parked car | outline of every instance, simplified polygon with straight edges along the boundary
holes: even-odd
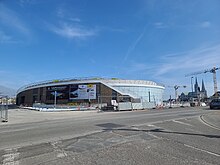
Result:
[[[213,99],[210,103],[210,109],[215,109],[216,108],[220,109],[220,99]]]

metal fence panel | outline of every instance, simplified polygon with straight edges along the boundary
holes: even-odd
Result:
[[[156,107],[155,102],[149,102],[145,100],[142,98],[132,98],[129,96],[119,96],[115,97],[111,96],[99,96],[98,99],[98,105],[99,109],[105,110],[109,109],[110,110],[120,110],[118,111],[125,110],[134,110],[149,109],[154,108]]]
[[[144,109],[155,108],[155,103],[153,102],[143,102],[142,105]]]
[[[143,109],[143,104],[141,103],[132,103],[132,105],[133,109],[138,110],[139,109]]]
[[[132,103],[130,102],[120,102],[118,106],[118,109],[119,111],[124,110],[132,110]]]
[[[8,105],[0,105],[1,109],[0,107],[1,113],[1,119],[3,122],[7,122],[8,120]]]

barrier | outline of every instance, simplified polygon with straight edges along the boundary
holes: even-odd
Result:
[[[0,105],[1,109],[1,118],[2,122],[7,122],[8,120],[8,109],[7,105]]]
[[[5,97],[1,97],[2,103],[0,105],[0,109],[1,113],[0,111],[1,118],[1,121],[4,122],[8,122],[8,100],[7,96],[3,96]]]
[[[116,97],[110,96],[99,96],[98,99],[98,105],[99,109],[104,110],[116,110],[120,111],[127,110],[133,110],[150,109],[156,107],[155,102],[149,102],[145,100],[142,98],[132,98],[129,96],[114,96]]]

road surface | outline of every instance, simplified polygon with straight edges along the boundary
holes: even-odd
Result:
[[[182,164],[197,164],[201,165],[214,164],[219,164],[220,160],[220,111],[216,110],[211,111],[206,108],[189,108],[183,108],[136,111],[112,112],[42,112],[26,110],[11,110],[9,114],[9,123],[0,123],[0,164],[7,165],[23,165],[36,164],[43,165],[58,164],[63,165],[74,164],[78,165],[83,164],[97,164],[99,165],[106,164],[110,165],[115,164],[121,165],[122,164],[128,165],[163,164],[171,165]]]

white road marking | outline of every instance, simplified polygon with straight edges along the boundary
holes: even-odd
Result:
[[[161,139],[161,137],[159,137],[151,133],[148,133],[149,135],[157,139]]]
[[[135,126],[139,126],[137,127],[142,126],[143,126],[151,124],[162,124],[163,123],[172,121],[174,119],[169,119],[160,121],[152,122],[148,122],[139,124],[135,124]],[[177,120],[182,120],[186,119],[186,117],[178,117],[180,118],[176,118],[176,120],[179,119]],[[188,116],[187,118],[196,118],[198,116],[190,116],[192,117]],[[165,117],[169,115],[163,115]]]
[[[184,145],[184,146],[195,149],[196,150],[204,152],[209,154],[212,155],[219,157],[220,157],[220,155],[216,153],[215,153],[205,150],[195,147],[185,144]]]
[[[189,126],[193,126],[191,124],[185,123],[180,121],[174,120],[172,120],[173,122],[185,125]]]
[[[209,123],[205,120],[204,119],[202,114],[200,117],[200,120],[206,125],[210,127],[215,129],[220,130],[220,128],[217,127]]]
[[[19,165],[19,161],[14,159],[18,159],[19,155],[19,151],[18,153],[17,149],[5,149],[4,152],[5,150],[6,154],[2,155],[3,161],[3,165]]]
[[[146,126],[153,127],[157,127],[154,125],[150,124]]]
[[[132,126],[132,129],[135,130],[139,130],[139,128],[138,127]]]
[[[59,141],[53,141],[55,142],[51,142],[51,144],[53,147],[55,152],[57,152],[57,158],[62,158],[67,156],[67,153],[60,148],[59,148],[57,144],[62,143]]]

